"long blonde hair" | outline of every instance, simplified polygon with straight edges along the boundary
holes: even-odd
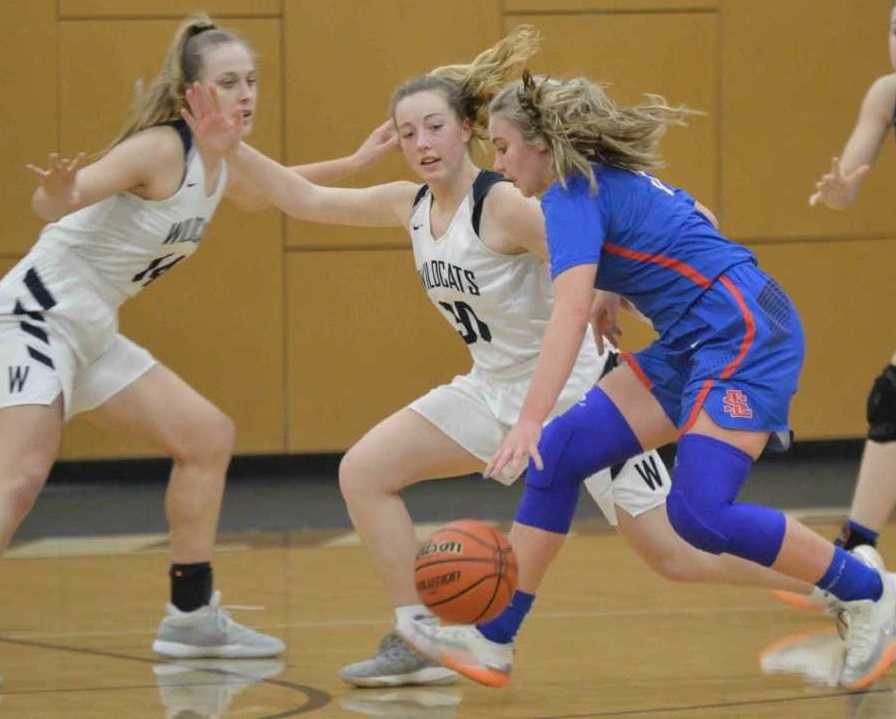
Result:
[[[493,46],[477,55],[471,63],[440,66],[423,75],[411,79],[394,90],[390,103],[390,116],[394,117],[396,105],[404,98],[422,91],[439,91],[460,120],[470,120],[474,138],[481,140],[487,137],[488,118],[487,107],[489,102],[508,81],[522,70],[526,63],[540,48],[540,36],[532,26],[520,25]]]
[[[555,173],[565,188],[567,176],[578,174],[587,178],[592,192],[598,188],[591,162],[637,171],[651,171],[663,165],[658,150],[659,142],[669,125],[685,125],[687,116],[698,113],[684,106],[672,107],[659,95],[647,94],[645,103],[629,107],[617,105],[598,84],[581,77],[561,81],[549,78],[536,78],[524,71],[522,79],[506,87],[491,101],[489,112],[495,116],[501,116],[518,128],[527,144],[543,143],[552,153]]]
[[[137,83],[135,96],[123,127],[108,147],[106,151],[142,130],[164,123],[180,119],[180,111],[184,105],[186,88],[198,79],[202,69],[204,55],[210,48],[232,43],[242,44],[254,56],[252,49],[241,35],[230,29],[218,28],[206,14],[195,14],[185,19],[178,28],[163,61],[161,70],[144,90],[142,82]]]

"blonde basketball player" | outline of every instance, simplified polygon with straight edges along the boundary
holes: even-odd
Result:
[[[340,485],[352,519],[385,583],[395,610],[396,629],[434,620],[419,601],[412,576],[417,543],[410,518],[399,491],[421,481],[482,471],[515,421],[534,368],[552,304],[540,207],[494,174],[480,170],[471,159],[470,144],[485,132],[487,101],[537,48],[533,32],[522,27],[468,64],[438,68],[399,87],[393,95],[392,114],[407,165],[425,184],[398,182],[362,189],[325,188],[308,183],[240,141],[236,121],[218,106],[211,90],[197,86],[188,92],[194,132],[199,143],[208,143],[255,183],[263,195],[288,214],[301,219],[325,223],[403,227],[410,233],[419,279],[438,310],[465,341],[473,359],[472,371],[436,388],[375,426],[345,455],[340,467]],[[666,519],[664,504],[670,479],[657,454],[649,453],[631,460],[611,479],[610,471],[591,478],[587,484],[608,518],[653,569],[678,581],[710,581],[787,588],[803,586],[731,557],[717,557],[697,551],[678,538]],[[563,535],[546,528],[516,523],[509,534],[520,563],[519,589],[506,613],[489,625],[465,629],[487,648],[499,670],[488,677],[495,686],[506,683],[512,661],[512,642],[548,566],[562,545]],[[455,673],[423,660],[407,648],[389,631],[373,658],[342,668],[342,679],[360,687],[454,682]],[[612,364],[611,352],[597,353],[593,335],[583,341],[574,371],[554,412],[572,406]],[[508,484],[516,478],[511,473],[500,478]]]
[[[196,147],[179,113],[187,83],[198,80],[215,85],[226,108],[239,113],[242,135],[250,132],[256,107],[256,69],[252,51],[239,35],[216,27],[205,15],[187,19],[178,29],[161,73],[138,99],[127,127],[100,159],[82,169],[80,156],[70,161],[51,154],[48,169],[31,166],[41,182],[33,197],[33,210],[48,223],[33,248],[0,282],[0,363],[7,372],[0,386],[0,549],[5,547],[32,506],[59,451],[64,421],[85,411],[95,422],[152,442],[174,459],[165,501],[171,544],[171,600],[152,648],[170,657],[222,656],[253,657],[276,655],[285,647],[280,640],[253,631],[230,620],[212,589],[211,560],[225,476],[234,444],[233,422],[148,352],[118,333],[118,306],[193,254],[221,198],[228,197],[247,209],[267,206],[248,182],[228,171],[222,157]],[[318,179],[334,179],[346,171],[374,160],[389,144],[390,131],[380,130],[352,157],[299,169]]]

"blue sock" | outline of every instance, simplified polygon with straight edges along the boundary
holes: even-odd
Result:
[[[869,545],[876,548],[879,533],[858,523],[850,519],[843,525],[840,538],[834,543],[849,551],[860,545]]]
[[[483,624],[477,625],[477,629],[489,640],[498,643],[507,644],[512,642],[531,607],[536,595],[517,590],[512,597],[511,601],[502,613],[492,621]]]
[[[870,599],[876,601],[881,597],[883,590],[881,576],[877,570],[867,565],[840,547],[835,547],[834,556],[830,566],[824,575],[817,583],[818,587],[829,592],[842,601],[851,601],[863,599]]]

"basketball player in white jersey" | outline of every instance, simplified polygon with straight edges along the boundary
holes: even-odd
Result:
[[[412,572],[417,545],[412,523],[398,492],[423,480],[464,475],[482,471],[517,417],[537,359],[552,301],[542,216],[537,202],[525,199],[512,185],[477,167],[470,158],[470,144],[485,133],[487,101],[538,47],[531,29],[520,28],[469,64],[440,68],[400,86],[393,95],[392,115],[407,164],[425,184],[398,182],[360,189],[325,188],[309,183],[241,142],[236,121],[218,107],[212,89],[196,86],[187,92],[196,141],[224,154],[276,206],[293,217],[322,223],[404,227],[410,233],[420,280],[434,304],[467,343],[474,364],[470,372],[436,388],[378,424],[348,451],[340,466],[340,484],[351,517],[387,587],[395,612],[397,631],[410,623],[435,621],[418,599]],[[654,570],[671,579],[790,588],[803,586],[741,559],[702,553],[681,540],[668,523],[664,506],[670,478],[656,453],[647,453],[610,472],[591,478],[586,484],[610,521]],[[449,683],[456,679],[454,672],[423,660],[405,646],[394,631],[387,634],[373,658],[342,668],[339,676],[358,687]],[[509,609],[519,626],[549,564],[562,545],[562,534],[515,522],[509,534],[520,565],[519,586]],[[612,361],[611,352],[598,353],[590,332],[583,344],[572,377],[553,413],[562,412],[590,389]],[[474,627],[464,627],[506,672],[512,664],[512,640],[492,641]]]
[[[118,306],[194,253],[220,200],[226,195],[247,210],[267,205],[248,183],[228,171],[223,158],[196,147],[179,113],[186,84],[197,79],[215,85],[225,106],[240,113],[242,135],[250,131],[256,103],[255,66],[252,50],[237,34],[218,28],[204,15],[186,20],[178,30],[160,75],[137,100],[129,124],[102,157],[88,167],[51,155],[48,170],[31,166],[41,182],[33,197],[33,210],[48,222],[34,247],[0,282],[0,423],[0,549],[5,548],[36,498],[58,453],[64,421],[78,413],[89,411],[96,422],[153,442],[175,460],[165,499],[171,546],[171,600],[152,648],[170,657],[260,657],[282,652],[283,642],[234,623],[220,606],[219,594],[212,591],[211,561],[220,504],[235,436],[231,420],[145,350],[118,333]],[[315,178],[332,180],[375,159],[389,144],[390,131],[373,134],[355,156],[297,169]]]

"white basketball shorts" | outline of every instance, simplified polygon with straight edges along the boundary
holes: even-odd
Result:
[[[451,383],[439,386],[411,403],[410,407],[470,453],[487,463],[499,449],[511,426],[497,418],[498,412],[506,413],[507,396],[518,396],[520,407],[530,378],[496,387],[496,382],[474,368],[469,374],[456,376]],[[651,451],[632,458],[614,474],[609,468],[585,480],[586,487],[611,525],[617,526],[616,505],[635,517],[664,503],[672,482],[668,472],[657,452]],[[597,377],[583,378],[574,375],[557,404],[552,417],[563,412],[591,388]],[[508,472],[498,479],[509,486],[519,476]],[[496,400],[504,405],[496,411]]]

